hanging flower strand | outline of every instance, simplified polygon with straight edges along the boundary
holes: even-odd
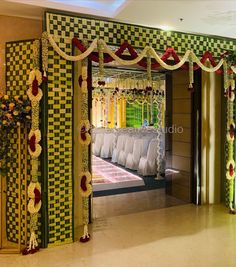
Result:
[[[104,83],[104,51],[103,51],[104,49],[102,40],[98,40],[98,45],[99,61],[99,73],[101,81],[97,82],[100,83],[98,82],[102,83],[98,85],[104,85],[105,81]]]
[[[224,58],[223,67],[223,71],[224,87],[224,94],[227,98],[228,90],[228,84],[229,86],[228,81],[228,65],[225,59]]]
[[[38,214],[42,204],[41,199],[41,186],[38,180],[38,157],[40,156],[42,149],[41,145],[39,143],[41,140],[41,133],[39,129],[39,104],[43,94],[39,86],[41,85],[42,81],[42,75],[39,69],[39,57],[40,43],[37,39],[33,44],[34,46],[33,53],[34,59],[34,69],[30,72],[28,81],[29,89],[27,90],[27,94],[31,102],[32,108],[32,121],[31,130],[28,136],[28,150],[31,157],[31,179],[30,183],[28,187],[28,195],[29,199],[28,206],[28,211],[30,214],[30,237],[29,246],[21,252],[23,255],[32,254],[39,250],[36,231],[38,230]]]
[[[43,32],[41,41],[42,43],[42,63],[43,73],[43,77],[46,81],[47,77],[48,65],[48,34],[47,32]]]
[[[233,77],[233,73],[231,74],[230,75],[228,80],[228,71],[226,71],[227,80],[224,82],[228,84],[227,89],[227,135],[228,153],[227,157],[228,159],[226,165],[226,173],[227,185],[229,188],[229,200],[228,200],[230,212],[232,214],[236,214],[236,210],[235,210],[233,205],[234,195],[234,188],[235,172],[235,168],[234,153],[235,155],[234,146],[234,134],[235,130],[234,117],[234,112],[235,98],[234,94],[235,86],[235,82]]]
[[[81,74],[79,78],[79,84],[82,93],[81,97],[82,105],[81,109],[82,113],[79,130],[79,141],[82,146],[82,171],[80,175],[80,183],[79,192],[82,197],[83,207],[83,221],[84,229],[83,234],[80,239],[80,242],[84,243],[90,241],[90,236],[88,231],[89,217],[89,196],[91,195],[92,191],[91,179],[91,175],[89,171],[88,160],[89,155],[88,154],[88,147],[91,142],[91,138],[90,131],[91,127],[88,114],[88,59],[84,59],[82,62]],[[86,40],[83,40],[85,47],[88,45]]]
[[[192,92],[194,91],[193,85],[194,81],[194,74],[193,63],[192,50],[191,53],[189,55],[189,91]]]

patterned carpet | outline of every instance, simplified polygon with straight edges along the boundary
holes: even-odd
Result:
[[[131,187],[143,186],[145,185],[143,179],[127,171],[108,162],[100,158],[93,155],[92,159],[93,183],[93,188],[94,192],[115,189]]]

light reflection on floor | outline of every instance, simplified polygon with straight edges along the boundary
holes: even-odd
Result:
[[[165,189],[156,189],[152,190],[130,193],[113,195],[93,198],[93,216],[95,219],[100,218],[111,217],[141,212],[169,207],[186,204],[186,202],[165,194]]]
[[[131,187],[143,186],[144,182],[142,178],[112,164],[100,158],[93,155],[92,159],[93,185],[93,190],[96,191],[114,189],[120,188]]]

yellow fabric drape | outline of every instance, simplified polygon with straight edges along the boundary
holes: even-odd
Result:
[[[101,120],[104,119],[104,105],[100,102],[102,101],[97,101],[95,105],[95,101],[93,101],[93,105],[92,110],[93,110],[92,115],[93,113],[92,119],[93,125],[96,127],[100,127],[104,126]],[[124,99],[119,99],[121,100],[117,100],[117,127],[119,128],[126,127],[126,100]],[[110,123],[108,124],[108,128],[114,128],[115,126],[115,121],[114,114],[115,116],[114,105],[114,101],[110,101],[108,115],[108,120]],[[103,110],[101,113],[101,109]]]

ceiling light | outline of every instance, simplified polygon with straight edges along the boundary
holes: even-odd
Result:
[[[157,28],[161,28],[159,29],[166,31],[171,31],[172,29],[170,26],[166,25],[161,25]]]

